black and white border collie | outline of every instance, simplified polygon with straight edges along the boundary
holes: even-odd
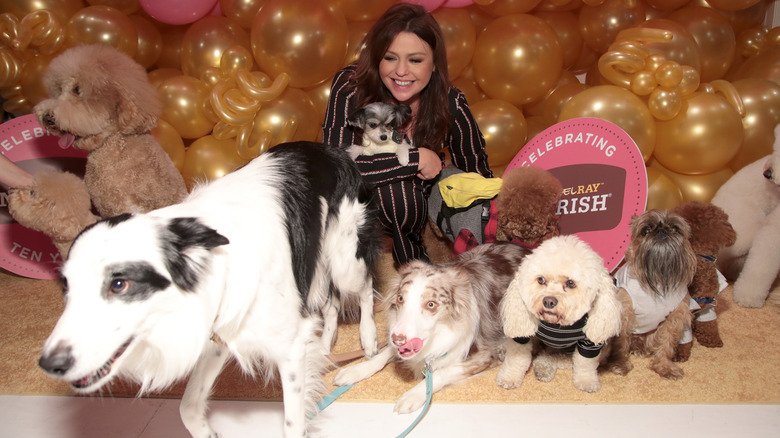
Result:
[[[193,437],[217,437],[206,420],[207,401],[212,385],[228,358],[233,357],[246,373],[269,375],[275,368],[281,377],[285,413],[284,432],[287,437],[306,436],[308,424],[307,415],[323,388],[322,374],[330,364],[327,359],[342,298],[356,298],[361,307],[360,338],[367,357],[378,351],[373,312],[374,295],[371,272],[382,241],[369,191],[352,161],[342,149],[304,141],[275,146],[239,170],[194,189],[184,202],[145,214],[120,216],[96,223],[76,239],[62,270],[66,308],[43,348],[39,364],[50,376],[67,381],[79,392],[95,392],[117,375],[141,382],[143,391],[161,389],[192,372],[180,406],[182,421]]]

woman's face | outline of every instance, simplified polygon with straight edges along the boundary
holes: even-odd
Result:
[[[400,32],[393,40],[379,65],[379,74],[384,84],[399,104],[408,104],[416,111],[420,93],[428,84],[434,69],[433,50],[427,43],[411,32]]]

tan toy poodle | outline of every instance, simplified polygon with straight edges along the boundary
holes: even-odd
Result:
[[[60,136],[63,148],[70,145],[88,152],[84,180],[93,205],[100,217],[110,217],[122,213],[144,212],[179,202],[187,193],[184,180],[167,154],[150,133],[157,123],[163,107],[155,89],[149,82],[144,68],[127,55],[108,45],[94,44],[77,46],[67,50],[52,60],[44,77],[50,97],[37,104],[33,110],[41,125],[51,133]]]
[[[625,374],[632,368],[626,352],[612,353],[612,341],[624,334],[624,307],[629,304],[619,298],[616,287],[601,257],[587,244],[572,234],[553,237],[543,242],[523,260],[500,305],[504,332],[507,336],[505,359],[497,375],[497,384],[506,389],[519,388],[532,362],[535,376],[539,381],[551,381],[559,368],[572,368],[574,387],[587,392],[597,392],[601,386],[597,371],[602,364],[619,374]],[[621,359],[621,363],[608,363],[613,357]]]
[[[691,228],[690,242],[693,250],[696,254],[696,267],[693,279],[688,289],[689,294],[700,308],[694,311],[695,318],[692,322],[692,332],[698,343],[706,347],[722,347],[723,343],[719,333],[716,310],[717,296],[728,284],[716,267],[717,255],[722,248],[733,245],[736,240],[736,233],[729,221],[728,216],[721,208],[710,203],[691,201],[678,206],[671,210],[684,218]],[[685,355],[684,351],[680,353]]]
[[[79,233],[86,227],[96,222],[98,218],[91,212],[91,202],[83,181],[80,177],[68,172],[46,170],[34,173],[32,187],[10,188],[8,203],[9,212],[16,221],[26,227],[40,231],[49,236],[61,255],[65,258],[72,242]]]

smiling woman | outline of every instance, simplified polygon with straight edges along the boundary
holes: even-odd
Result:
[[[390,7],[376,22],[366,35],[361,53],[356,63],[341,70],[335,75],[323,126],[324,142],[345,148],[360,143],[361,135],[346,123],[350,114],[370,103],[377,102],[410,105],[413,114],[402,130],[413,146],[407,164],[401,164],[394,154],[359,155],[355,160],[364,178],[373,185],[382,213],[380,217],[386,233],[393,238],[393,259],[400,265],[415,259],[429,260],[420,236],[427,220],[427,198],[443,164],[439,152],[448,148],[453,165],[466,172],[476,172],[486,177],[493,176],[488,164],[484,138],[469,108],[464,94],[450,84],[444,39],[438,23],[422,6],[400,3]]]

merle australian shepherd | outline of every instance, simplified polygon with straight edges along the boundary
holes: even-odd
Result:
[[[369,191],[352,161],[342,149],[303,141],[275,146],[239,170],[193,190],[185,202],[143,214],[123,215],[96,223],[76,239],[62,270],[66,308],[43,348],[39,364],[50,376],[67,381],[79,392],[94,392],[118,375],[141,382],[143,391],[161,389],[191,373],[180,407],[184,425],[194,437],[215,437],[205,415],[210,389],[227,359],[231,357],[248,373],[267,375],[277,369],[282,383],[285,414],[284,429],[286,437],[305,436],[309,423],[307,416],[324,385],[320,376],[329,365],[327,355],[333,337],[341,299],[356,298],[361,310],[360,334],[362,345],[369,357],[378,351],[373,312],[372,270],[381,244]]]
[[[530,251],[523,247],[510,243],[488,243],[467,251],[451,261],[437,265],[414,260],[399,268],[399,275],[389,291],[384,304],[388,305],[389,344],[380,353],[364,362],[343,369],[333,378],[336,385],[348,385],[368,378],[383,369],[391,361],[401,361],[403,366],[421,376],[424,366],[432,369],[433,392],[474,376],[498,364],[506,339],[501,326],[499,305],[520,263]],[[426,382],[420,382],[397,400],[393,411],[400,413],[410,413],[422,407],[426,400]]]

